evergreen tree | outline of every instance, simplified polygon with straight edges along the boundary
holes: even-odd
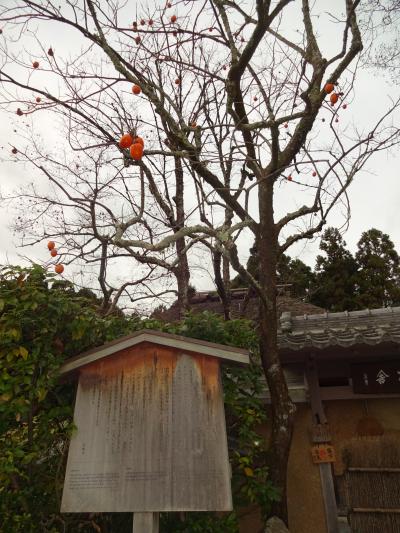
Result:
[[[279,285],[290,285],[290,294],[295,297],[304,299],[308,297],[309,290],[314,278],[312,269],[299,259],[293,259],[289,256],[285,254],[281,254],[277,264],[277,281]],[[251,253],[246,266],[248,272],[258,279],[259,275],[258,271],[259,267],[259,262],[256,249],[254,246],[250,251]],[[231,288],[245,287],[249,284],[238,275],[231,281]]]
[[[377,229],[373,228],[361,234],[361,238],[358,243],[358,250],[356,254],[356,258],[359,268],[358,280],[359,288],[359,294],[358,298],[360,307],[367,308],[375,308],[393,305],[400,305],[400,259],[391,240],[388,235],[383,233]]]
[[[252,246],[249,251],[250,251],[250,255],[247,262],[246,267],[247,271],[256,279],[259,280],[259,261],[256,247]],[[248,281],[238,274],[231,280],[230,287],[231,289],[242,288],[248,287]]]
[[[294,259],[287,255],[282,254],[278,262],[277,268],[278,282],[280,284],[286,284],[290,285],[290,294],[294,297],[304,299],[308,299],[310,288],[314,280],[314,275],[311,268],[298,258]]]
[[[348,310],[352,310],[360,308],[357,296],[357,280],[358,266],[356,260],[346,248],[346,243],[337,228],[328,228],[323,234],[320,245],[320,249],[325,252],[326,256],[317,255],[315,270],[314,274],[315,276],[314,282],[310,292],[310,301],[314,304],[333,312]]]

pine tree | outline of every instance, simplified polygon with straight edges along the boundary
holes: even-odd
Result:
[[[373,228],[361,234],[361,238],[358,243],[358,250],[356,254],[356,258],[359,268],[358,280],[359,288],[359,296],[358,294],[359,305],[364,308],[374,308],[397,305],[400,305],[400,259],[392,241],[388,235],[383,233],[377,229]]]
[[[346,248],[346,243],[337,228],[328,228],[323,234],[320,245],[320,249],[325,252],[326,256],[317,256],[314,275],[315,279],[310,292],[310,301],[314,304],[333,312],[348,310],[352,310],[360,308],[357,296],[357,278],[358,266],[356,261],[352,254]]]
[[[304,299],[308,299],[309,291],[314,279],[314,275],[311,268],[298,258],[294,259],[287,255],[282,254],[278,262],[277,268],[278,282],[280,284],[286,284],[290,285],[290,294],[294,297]]]
[[[281,254],[277,264],[277,283],[280,285],[290,285],[289,291],[292,297],[307,299],[310,287],[314,279],[314,276],[311,268],[299,259],[292,259],[289,255]],[[253,247],[246,266],[248,272],[258,280],[259,274],[259,262],[256,249],[257,248]],[[231,287],[235,288],[248,286],[248,283],[238,275],[232,280]]]

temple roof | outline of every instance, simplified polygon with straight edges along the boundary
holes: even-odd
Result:
[[[255,295],[248,296],[247,288],[231,289],[231,315],[232,319],[243,318],[254,320],[258,319],[259,307],[258,299]],[[324,313],[323,309],[311,304],[285,294],[283,286],[278,288],[280,292],[277,297],[277,307],[278,315],[289,311],[294,315],[298,315]],[[219,297],[215,291],[196,292],[190,299],[189,304],[189,309],[194,313],[201,313],[205,311],[212,312],[220,315],[224,314],[223,306]],[[171,322],[179,320],[179,312],[178,303],[174,302],[170,308],[154,312],[153,317],[166,321]]]
[[[388,308],[347,312],[327,313],[295,316],[290,312],[283,312],[280,318],[279,345],[281,350],[288,350],[293,351],[316,349],[322,350],[332,346],[346,348],[357,345],[374,345],[388,343],[400,344],[400,307]]]

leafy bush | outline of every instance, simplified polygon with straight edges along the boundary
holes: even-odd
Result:
[[[74,384],[61,382],[57,371],[64,360],[87,349],[142,328],[155,329],[219,343],[249,348],[256,353],[258,341],[253,325],[245,320],[225,322],[222,318],[208,313],[189,315],[180,323],[166,324],[153,320],[141,320],[136,317],[125,317],[121,315],[102,317],[98,314],[92,299],[54,281],[54,277],[38,266],[30,268],[3,268],[0,273],[0,520],[2,533],[73,532],[131,532],[131,514],[59,514],[69,436],[73,430],[72,416],[75,388]],[[233,474],[233,488],[235,509],[256,502],[267,513],[271,501],[278,496],[270,484],[264,460],[265,454],[264,442],[256,430],[265,420],[265,409],[260,398],[262,388],[261,371],[256,363],[246,367],[225,367],[223,373],[229,448]],[[162,514],[161,519],[161,532],[166,533],[172,532],[233,533],[239,531],[235,512],[221,516],[211,513],[187,513],[184,520],[177,514]]]

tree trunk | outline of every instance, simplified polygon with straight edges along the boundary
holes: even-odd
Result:
[[[229,316],[230,318],[231,308],[231,293],[230,270],[230,264],[228,259],[225,255],[222,258],[222,269],[223,281],[225,289],[227,302],[226,304],[229,311]]]
[[[273,216],[273,182],[266,180],[260,190],[259,202],[260,212],[260,221],[257,247],[259,258],[259,280],[264,298],[260,303],[259,329],[260,333],[260,355],[271,398],[271,434],[268,453],[269,476],[275,487],[280,491],[281,497],[280,501],[273,504],[272,514],[278,516],[287,524],[288,520],[287,507],[287,466],[292,437],[295,411],[295,407],[290,398],[286,381],[280,361],[278,350],[277,337],[278,322],[276,301],[277,293],[277,278],[276,273],[278,246],[277,237]]]
[[[214,272],[214,277],[217,289],[218,294],[220,298],[223,308],[225,320],[230,320],[230,291],[229,287],[225,283],[225,271],[221,277],[221,271],[222,253],[218,249],[212,252]]]
[[[185,239],[183,238],[176,241],[176,249],[179,260],[178,264],[174,271],[177,282],[177,286],[178,296],[177,295],[179,314],[179,318],[182,319],[189,306],[189,286],[190,274],[186,251],[185,250]]]
[[[189,306],[189,297],[188,293],[189,287],[190,273],[187,255],[185,248],[186,245],[184,237],[176,241],[176,248],[178,259],[178,264],[174,271],[177,281],[177,285],[178,293],[177,298],[178,302],[179,318],[182,319]],[[184,193],[184,176],[181,159],[175,156],[176,197],[175,195],[176,213],[176,224],[174,228],[175,233],[185,226]]]

